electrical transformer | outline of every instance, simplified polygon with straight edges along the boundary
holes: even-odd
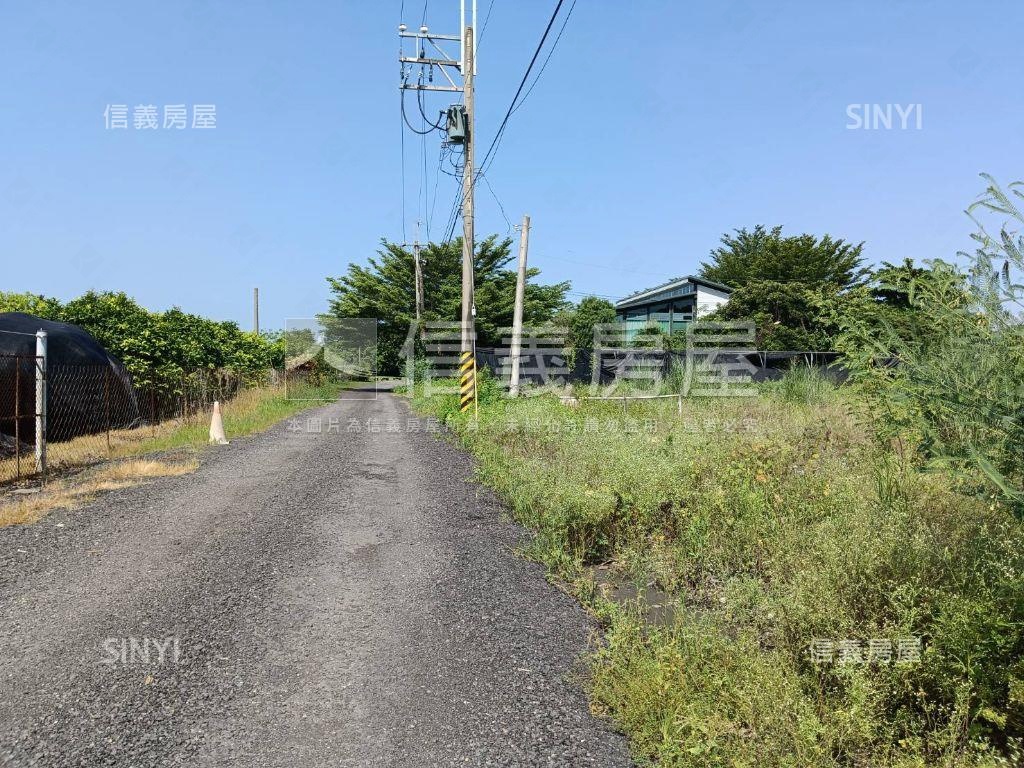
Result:
[[[450,106],[447,112],[447,134],[449,143],[456,144],[464,144],[466,140],[467,136],[466,114],[464,106],[459,104]]]

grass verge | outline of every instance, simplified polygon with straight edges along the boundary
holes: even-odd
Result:
[[[592,655],[591,706],[623,727],[640,764],[667,766],[1019,766],[1024,715],[1024,527],[998,500],[965,495],[947,474],[922,472],[895,444],[877,440],[854,389],[837,390],[803,379],[769,387],[758,398],[688,400],[680,416],[674,404],[631,403],[625,418],[618,404],[589,403],[571,410],[549,396],[511,400],[482,396],[478,424],[458,413],[454,396],[413,399],[415,407],[445,420],[478,461],[479,477],[504,495],[520,522],[537,531],[529,553],[570,584],[606,626],[605,642]],[[657,627],[645,621],[643,606],[605,600],[592,577],[596,566],[636,585],[634,595],[654,588],[673,600],[672,622]]]

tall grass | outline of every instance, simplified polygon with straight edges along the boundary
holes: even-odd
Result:
[[[1024,214],[1015,204],[1024,197],[1021,185],[1011,185],[1009,195],[989,178],[990,186],[971,210],[993,212],[1000,217],[1000,232],[991,236],[978,219],[977,250],[972,254],[961,254],[967,269],[940,261],[931,261],[929,270],[910,279],[907,288],[912,314],[928,320],[902,327],[863,303],[840,319],[846,331],[838,341],[880,427],[879,434],[885,439],[908,436],[916,459],[930,468],[952,469],[980,496],[997,496],[1024,517],[1024,329],[1019,311],[1024,307],[1024,285],[1019,284],[1024,268],[1024,239],[1007,227],[1024,225]],[[897,365],[878,365],[879,359],[896,360]]]
[[[766,388],[777,393],[780,398],[785,402],[805,405],[823,403],[835,393],[835,386],[821,371],[818,367],[802,364],[795,364],[783,374],[777,382],[771,382]]]
[[[1024,718],[1024,529],[1002,503],[962,496],[948,474],[921,474],[889,444],[877,442],[863,418],[863,405],[852,390],[830,390],[802,372],[754,400],[686,399],[681,417],[675,403],[637,402],[625,418],[616,404],[590,403],[572,410],[545,396],[482,403],[478,425],[457,412],[450,397],[418,398],[414,405],[444,418],[478,459],[480,477],[506,497],[519,520],[537,531],[529,552],[572,585],[606,623],[605,641],[592,657],[592,706],[624,727],[639,761],[663,766],[995,766],[1018,760]],[[645,626],[640,610],[605,602],[593,587],[592,567],[597,565],[670,594],[676,609],[675,624],[661,628]],[[914,663],[815,664],[809,653],[814,639],[855,640],[921,638],[922,658]]]

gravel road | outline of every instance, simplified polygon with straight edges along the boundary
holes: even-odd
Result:
[[[198,472],[109,493],[87,508],[52,514],[35,525],[0,529],[0,765],[10,766],[469,766],[629,766],[624,739],[589,713],[578,666],[593,628],[577,603],[546,583],[542,569],[513,554],[525,534],[505,518],[502,504],[472,480],[472,461],[411,414],[404,400],[385,394],[331,403],[267,431],[205,453]]]

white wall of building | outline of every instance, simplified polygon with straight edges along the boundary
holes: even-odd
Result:
[[[722,291],[698,284],[697,283],[696,314],[697,318],[705,316],[726,303],[728,300],[728,294]]]

